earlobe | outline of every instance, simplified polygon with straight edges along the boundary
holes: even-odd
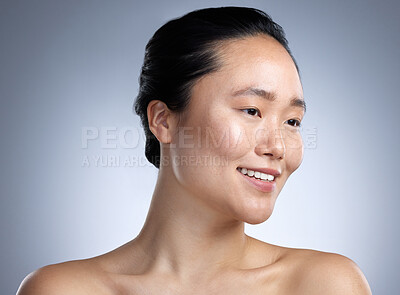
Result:
[[[147,108],[147,112],[149,128],[151,131],[161,143],[171,143],[171,130],[169,127],[168,119],[169,121],[171,113],[170,111],[164,102],[158,100],[154,100],[149,103]]]

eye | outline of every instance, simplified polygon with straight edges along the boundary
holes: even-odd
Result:
[[[245,109],[242,109],[242,111],[243,111],[250,115],[250,116],[254,116],[257,115],[261,117],[260,111],[258,109],[254,108],[249,108]]]
[[[294,127],[298,127],[302,126],[301,122],[299,120],[295,119],[291,119],[286,122],[290,123],[288,124]]]

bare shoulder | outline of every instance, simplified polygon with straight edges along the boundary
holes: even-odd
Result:
[[[367,281],[364,275],[356,263],[343,255],[313,250],[299,249],[293,249],[293,251],[288,251],[288,258],[291,262],[293,267],[291,273],[290,288],[294,294],[306,294],[310,295],[317,294],[331,295],[338,294],[365,295],[370,295],[371,291]]]
[[[17,292],[17,295],[45,295],[49,294],[56,295],[67,295],[74,294],[78,295],[83,294],[110,294],[107,277],[92,264],[84,260],[77,260],[44,266],[27,275],[22,282]]]

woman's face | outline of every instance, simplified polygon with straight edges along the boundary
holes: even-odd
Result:
[[[208,205],[228,216],[252,224],[260,223],[268,219],[272,213],[276,199],[287,179],[301,164],[303,156],[303,144],[298,125],[304,117],[304,111],[299,101],[294,105],[293,100],[303,100],[302,86],[294,62],[284,48],[273,38],[266,36],[258,36],[226,42],[219,52],[222,65],[221,70],[204,76],[194,85],[189,106],[181,116],[179,126],[179,132],[172,140],[171,151],[173,172],[179,184],[194,197],[199,198]],[[280,173],[272,182],[256,179],[242,173],[240,168],[246,168],[248,174],[252,174],[249,170],[262,172],[262,169],[274,169]]]

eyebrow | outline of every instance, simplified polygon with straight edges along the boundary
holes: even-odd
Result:
[[[268,101],[274,101],[276,100],[276,96],[274,93],[263,90],[263,89],[251,87],[248,87],[234,92],[233,95],[235,97],[243,95],[251,95],[260,97],[267,100]],[[291,106],[298,107],[302,108],[305,113],[306,111],[306,104],[304,100],[297,97],[295,97],[290,100],[289,105]]]

